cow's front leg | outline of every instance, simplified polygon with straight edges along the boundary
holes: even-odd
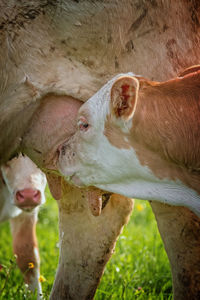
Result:
[[[168,255],[171,266],[173,285],[174,300],[195,300],[200,299],[200,220],[196,215],[186,208],[170,206],[155,202],[152,202],[151,205],[156,218],[159,230],[165,246],[166,251]]]
[[[41,285],[39,281],[39,277],[40,271],[39,269],[40,265],[40,261],[37,243],[36,233],[37,213],[35,212],[32,214],[24,212],[19,215],[19,216],[14,218],[10,220],[11,225],[11,229],[13,237],[13,250],[17,257],[17,264],[24,276],[25,281],[28,285],[30,290],[34,292],[37,288],[37,299],[40,299],[40,296],[42,296],[42,292]]]
[[[132,200],[122,196],[112,195],[107,204],[101,211],[101,215],[95,217],[92,213],[88,203],[87,194],[85,190],[72,187],[63,182],[62,185],[62,199],[58,201],[59,211],[60,248],[60,255],[59,264],[50,300],[72,299],[70,300],[89,300],[93,298],[106,264],[113,252],[117,238],[121,231],[124,224],[128,221],[133,205]]]

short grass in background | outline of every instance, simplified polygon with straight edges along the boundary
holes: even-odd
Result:
[[[158,232],[156,223],[149,204],[147,201],[141,201],[137,200],[135,204],[135,208],[128,225],[124,229],[118,241],[114,254],[106,267],[105,272],[95,297],[95,300],[161,300],[172,300],[172,296],[171,275],[168,260],[160,237]],[[47,203],[41,208],[37,228],[37,234],[39,242],[41,262],[42,288],[43,286],[44,299],[49,299],[50,293],[55,275],[58,262],[59,251],[58,228],[58,214],[57,203],[50,195],[49,191],[46,191]],[[11,300],[35,300],[37,296],[30,293],[24,283],[20,272],[16,266],[15,259],[12,252],[12,244],[9,222],[0,224],[0,232],[1,236],[0,243],[0,299]]]

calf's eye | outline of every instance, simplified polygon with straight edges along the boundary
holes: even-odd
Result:
[[[80,131],[87,131],[89,127],[89,125],[85,117],[80,117],[78,121],[78,127]]]

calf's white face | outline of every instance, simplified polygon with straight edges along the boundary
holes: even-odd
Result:
[[[33,209],[39,205],[45,203],[45,197],[44,192],[46,184],[46,177],[44,173],[26,156],[20,155],[14,158],[2,166],[1,168],[4,180],[11,195],[12,195],[11,199],[12,203],[22,210],[29,211]]]
[[[39,254],[37,246],[36,227],[38,211],[39,205],[45,202],[45,197],[44,192],[46,184],[46,175],[26,156],[20,154],[19,156],[12,159],[2,166],[0,176],[2,174],[0,190],[0,221],[4,221],[9,220],[11,224],[11,230],[13,238],[13,251],[17,256],[17,263],[24,276],[24,280],[28,285],[30,290],[34,292],[37,288],[37,299],[41,299],[42,292],[41,285],[38,279],[40,272],[40,263]],[[28,263],[33,262],[34,268],[28,269]]]
[[[77,125],[77,132],[61,147],[58,166],[61,172],[70,180],[75,184],[81,186],[86,186],[93,185],[109,191],[124,194],[129,197],[132,196],[132,191],[123,192],[121,189],[123,184],[125,189],[134,180],[138,181],[140,177],[147,178],[152,176],[151,172],[146,167],[142,167],[132,147],[128,145],[128,139],[126,136],[129,132],[132,125],[132,117],[136,109],[139,86],[139,80],[129,72],[128,76],[118,75],[110,81],[81,107],[78,114]],[[116,135],[118,131],[125,135],[122,137]],[[113,141],[110,141],[110,134],[112,135]],[[123,96],[119,94],[122,92]],[[114,126],[112,129],[110,126]]]
[[[190,207],[195,213],[200,214],[200,191],[196,185],[197,179],[195,173],[188,172],[187,167],[192,165],[194,169],[198,166],[198,161],[191,159],[199,155],[190,155],[198,146],[196,137],[200,129],[200,124],[192,125],[196,120],[195,111],[198,115],[199,77],[178,78],[162,83],[151,82],[139,77],[135,77],[130,74],[117,76],[110,81],[81,107],[78,114],[77,131],[60,149],[58,167],[63,175],[73,183],[79,186],[95,186],[101,189],[131,197],[150,200],[155,200],[174,205],[184,205]],[[192,139],[191,148],[187,147],[188,141],[188,133]],[[187,99],[191,95],[191,102]],[[189,114],[189,107],[193,107]],[[193,125],[194,130],[189,130]],[[180,132],[185,132],[181,137]]]
[[[110,92],[113,84],[118,76],[109,82],[91,98],[80,108],[77,119],[77,131],[60,149],[58,167],[62,174],[64,175],[74,183],[80,186],[96,185],[98,183],[104,184],[114,180],[116,182],[117,178],[121,177],[119,165],[121,164],[119,157],[121,154],[119,150],[111,145],[104,133],[105,122],[107,116],[110,112],[109,103],[110,105]],[[113,172],[111,167],[114,167],[119,171]],[[128,161],[126,157],[124,161]]]

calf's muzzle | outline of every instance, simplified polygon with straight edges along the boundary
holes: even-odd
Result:
[[[16,192],[15,203],[15,205],[22,209],[31,208],[33,208],[32,209],[41,204],[41,195],[40,191],[36,189],[26,188],[27,189],[20,190]]]

